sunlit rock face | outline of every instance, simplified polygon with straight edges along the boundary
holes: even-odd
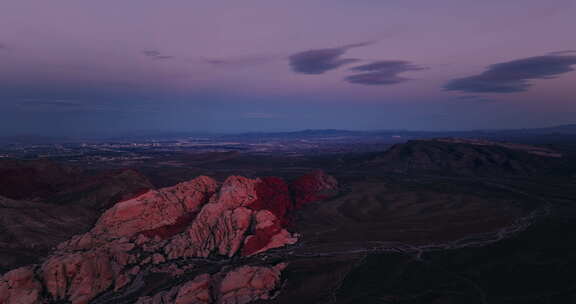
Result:
[[[142,297],[138,299],[137,304],[162,304],[166,303],[185,304],[207,304],[214,303],[214,299],[212,295],[212,277],[208,274],[202,274],[183,284],[174,287],[169,290],[160,292],[152,296]]]
[[[5,274],[0,281],[0,304],[57,303],[87,304],[112,294],[139,294],[135,290],[142,287],[142,278],[153,273],[163,273],[176,279],[195,268],[195,261],[218,261],[219,271],[195,275],[153,295],[139,298],[137,303],[247,303],[260,299],[273,297],[279,284],[281,271],[287,266],[283,263],[268,265],[226,267],[227,260],[233,257],[248,257],[296,243],[297,235],[285,229],[289,214],[294,207],[291,195],[308,198],[336,185],[335,180],[321,173],[316,173],[304,179],[308,188],[290,188],[282,179],[276,178],[251,179],[232,175],[219,187],[216,181],[208,177],[200,177],[174,186],[147,192],[116,204],[105,212],[89,232],[74,237],[60,244],[50,256],[40,265],[24,267]],[[305,196],[295,190],[307,190]]]
[[[225,181],[220,190],[202,209],[194,221],[185,232],[173,238],[165,247],[165,253],[169,258],[190,257],[207,257],[214,254],[230,257],[235,255],[246,242],[250,248],[241,252],[245,255],[250,255],[268,249],[295,243],[297,239],[280,226],[273,223],[280,223],[284,218],[278,218],[271,210],[284,217],[290,207],[290,199],[286,184],[279,179],[272,183],[266,182],[261,179],[252,179],[236,176],[231,176]],[[269,230],[263,231],[264,227],[276,225],[272,235]]]
[[[272,296],[271,292],[277,287],[282,270],[286,267],[286,264],[282,263],[271,267],[267,267],[245,266],[232,270],[225,275],[218,289],[219,298],[217,303],[228,304],[241,304],[248,303],[260,299],[268,299]]]
[[[103,214],[92,231],[92,233],[109,237],[130,237],[140,233],[151,236],[169,237],[174,234],[178,233],[192,221],[194,216],[215,192],[217,187],[216,181],[208,177],[202,176],[192,180],[170,187],[157,190],[151,190],[137,197],[118,203]]]
[[[280,281],[281,272],[286,268],[286,264],[282,263],[276,265],[267,267],[261,266],[244,266],[225,272],[225,271],[211,275],[207,274],[202,274],[183,284],[174,287],[169,290],[160,292],[152,296],[142,297],[138,299],[137,304],[162,304],[166,303],[185,304],[244,304],[256,301],[269,299],[274,297]]]

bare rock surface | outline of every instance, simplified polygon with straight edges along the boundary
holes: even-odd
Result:
[[[202,274],[187,282],[174,287],[169,290],[160,292],[152,296],[142,297],[138,299],[137,304],[161,304],[165,303],[186,304],[245,304],[260,300],[272,299],[276,294],[281,278],[281,272],[286,268],[286,264],[281,263],[273,266],[243,266],[227,271],[223,271],[212,275],[206,274]]]
[[[186,304],[207,304],[214,303],[214,299],[211,292],[212,286],[211,276],[208,274],[203,274],[196,277],[192,280],[178,286],[176,286],[167,291],[163,291],[158,293],[153,296],[142,297],[138,299],[137,304],[161,304],[165,303]]]
[[[220,297],[217,303],[226,304],[243,304],[252,302],[261,299],[268,299],[273,296],[272,291],[277,288],[281,273],[286,268],[286,264],[281,263],[272,267],[266,267],[244,266],[231,271],[226,274],[219,287],[219,293]]]
[[[147,286],[142,278],[155,273],[162,273],[175,279],[197,269],[194,263],[217,265],[217,272],[198,273],[183,283],[173,284],[152,295],[138,298],[138,303],[245,303],[273,297],[281,280],[281,273],[287,264],[226,266],[233,258],[244,257],[244,263],[249,263],[250,257],[274,248],[280,248],[297,242],[298,236],[285,228],[290,210],[294,208],[289,187],[283,180],[276,178],[251,179],[239,176],[231,176],[219,187],[212,178],[201,176],[190,181],[157,190],[151,190],[116,204],[105,212],[90,231],[75,236],[59,245],[40,265],[23,267],[7,273],[0,280],[0,304],[62,303],[88,304],[102,297],[127,294],[135,300],[134,295]],[[321,173],[314,173],[308,194],[315,195],[328,188],[332,189],[336,183],[332,178]]]
[[[157,190],[151,190],[137,197],[118,203],[104,213],[91,232],[97,234],[103,234],[109,237],[130,237],[140,232],[152,236],[158,235],[166,237],[173,233],[178,233],[181,226],[185,226],[192,220],[191,215],[197,213],[202,205],[209,199],[216,190],[216,182],[211,178],[202,176],[190,181],[178,184],[174,186]]]
[[[0,278],[0,303],[12,303],[17,304],[36,303],[40,303],[40,296],[42,285],[35,277],[33,267],[23,267],[10,271]]]

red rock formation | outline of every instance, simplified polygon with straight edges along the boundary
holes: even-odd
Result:
[[[29,266],[23,267],[10,271],[0,278],[0,303],[13,304],[31,304],[40,302],[40,294],[42,290],[42,285],[35,277],[34,271],[32,267]]]
[[[326,174],[323,170],[318,170],[300,177],[291,184],[291,188],[294,198],[295,207],[298,208],[305,204],[325,199],[335,195],[338,189],[338,184],[335,178]]]
[[[166,303],[185,304],[244,304],[260,300],[264,300],[273,298],[279,285],[281,273],[285,268],[287,264],[281,263],[271,267],[261,266],[243,266],[232,270],[228,272],[223,272],[212,275],[204,274],[197,276],[192,280],[172,288],[170,290],[159,292],[153,296],[143,297],[139,298],[136,304],[162,304]]]
[[[297,237],[291,234],[283,228],[281,222],[274,214],[267,210],[260,210],[255,215],[255,220],[254,233],[246,237],[242,251],[242,256],[249,256],[274,248],[282,247],[289,244],[293,244],[297,242]]]
[[[207,274],[203,274],[194,278],[194,279],[183,284],[175,287],[167,291],[160,292],[153,296],[149,297],[143,297],[139,298],[136,304],[162,304],[166,303],[183,304],[206,304],[215,303],[211,293],[211,276]]]
[[[272,267],[243,266],[227,273],[219,286],[219,295],[218,304],[243,304],[252,302],[261,299],[271,299],[274,295],[273,291],[278,287],[281,272],[286,268],[286,264],[282,263]]]
[[[67,300],[74,304],[81,304],[88,303],[97,295],[111,287],[119,289],[131,280],[129,264],[136,264],[140,262],[138,255],[129,253],[136,245],[123,238],[88,250],[58,251],[47,259],[37,272],[43,283],[47,292],[52,300]]]
[[[152,236],[158,235],[165,238],[178,233],[185,229],[192,221],[194,217],[192,215],[197,213],[205,202],[209,199],[216,190],[216,182],[208,177],[202,176],[190,181],[159,190],[151,190],[139,196],[117,204],[103,214],[93,229],[93,233],[106,235],[108,237],[129,237],[138,233],[142,233]]]
[[[217,192],[216,182],[209,177],[199,177],[191,181],[158,190],[151,190],[137,197],[118,203],[103,214],[91,231],[77,236],[59,245],[56,251],[41,265],[35,268],[22,268],[6,274],[0,281],[0,304],[30,304],[68,301],[73,304],[86,304],[105,292],[120,291],[131,283],[135,276],[157,271],[176,276],[188,271],[179,261],[190,258],[249,256],[295,243],[298,238],[283,228],[292,205],[288,186],[279,178],[252,179],[236,176],[228,178]],[[259,266],[245,266],[215,275],[199,275],[193,280],[153,296],[141,298],[138,303],[246,303],[256,300],[270,298],[277,286],[284,263],[273,267]],[[316,174],[306,180],[306,197],[332,187],[335,183],[327,176]]]
[[[188,257],[206,257],[213,253],[230,257],[236,254],[246,239],[252,239],[258,235],[258,242],[250,241],[250,249],[242,252],[247,255],[251,255],[266,249],[278,247],[293,243],[297,240],[277,223],[273,234],[263,238],[263,227],[275,222],[281,222],[272,211],[266,211],[265,215],[257,210],[273,210],[278,214],[285,215],[289,207],[288,187],[279,179],[252,179],[236,176],[231,176],[225,181],[217,195],[210,202],[204,206],[193,223],[186,232],[177,236],[165,247],[165,251],[169,258]],[[273,207],[276,202],[284,205],[280,207]],[[248,231],[254,225],[254,231]],[[280,198],[277,202],[274,198]]]
[[[256,188],[256,192],[258,199],[249,205],[248,207],[255,210],[260,210],[264,209],[269,211],[284,224],[287,222],[287,215],[291,210],[293,206],[288,185],[284,180],[276,177],[266,177],[261,179]]]

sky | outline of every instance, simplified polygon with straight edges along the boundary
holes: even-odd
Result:
[[[576,123],[576,17],[576,0],[433,0],[298,0],[284,1],[262,0],[229,1],[213,0],[50,0],[1,0],[0,5],[0,135],[34,134],[51,135],[114,134],[143,130],[231,132],[324,129],[372,130],[376,129],[455,130],[540,127]]]

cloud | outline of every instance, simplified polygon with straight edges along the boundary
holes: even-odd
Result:
[[[8,48],[5,44],[1,43],[0,44],[0,51],[7,50]]]
[[[393,60],[389,60],[387,61],[376,61],[368,64],[357,66],[349,70],[352,71],[363,72],[346,77],[345,80],[351,83],[367,85],[390,85],[400,83],[411,79],[398,76],[398,74],[409,71],[419,71],[429,69],[425,67],[415,65],[407,61]]]
[[[480,74],[468,77],[454,79],[445,84],[444,89],[450,91],[455,91],[477,93],[507,93],[522,92],[528,90],[532,85],[527,81],[535,79],[552,79],[561,74],[567,73],[574,70],[571,66],[576,64],[576,56],[545,55],[520,59],[491,65],[485,71]]]
[[[318,49],[301,52],[294,54],[289,57],[289,62],[291,67],[294,72],[304,74],[315,75],[322,74],[326,72],[340,67],[347,64],[359,61],[359,59],[349,58],[341,58],[349,49],[366,46],[375,43],[373,42],[363,42],[361,43],[351,44],[336,48]]]
[[[169,59],[173,58],[173,56],[162,55],[161,52],[154,50],[146,50],[142,51],[142,53],[143,55],[151,58],[156,60]]]

